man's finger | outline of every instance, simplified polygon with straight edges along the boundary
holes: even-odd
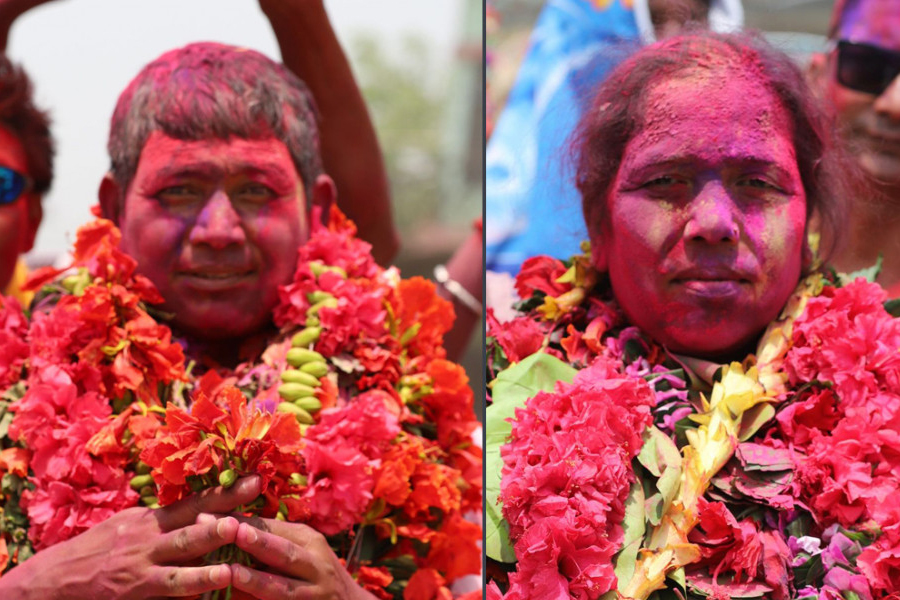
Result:
[[[157,511],[160,525],[163,530],[170,531],[195,523],[197,516],[202,513],[229,513],[241,505],[249,503],[256,499],[260,493],[260,478],[255,475],[238,480],[234,485],[227,489],[220,487],[205,490]]]
[[[151,551],[151,558],[156,564],[177,563],[183,563],[188,560],[201,557],[223,546],[234,542],[238,527],[238,523],[233,517],[227,517],[220,519],[213,519],[212,521],[188,526],[163,534],[154,545]]]
[[[219,589],[223,589],[232,583],[231,571],[228,565],[222,564],[218,565],[195,567],[184,567],[164,566],[156,567],[150,581],[148,592],[152,595],[171,597],[189,596]]]
[[[258,529],[292,541],[304,548],[314,551],[325,542],[325,538],[315,529],[303,524],[258,517],[248,517],[236,515],[231,515],[241,523],[246,523]]]
[[[260,530],[246,523],[241,523],[236,534],[235,542],[238,547],[253,556],[259,561],[289,576],[310,581],[319,581],[322,576],[331,577],[333,573],[319,573],[320,568],[329,566],[331,562],[322,557],[318,558],[310,551],[286,537]]]
[[[317,587],[307,582],[278,575],[255,570],[241,565],[233,564],[230,566],[232,574],[232,585],[236,589],[250,593],[259,600],[302,600],[313,599]]]

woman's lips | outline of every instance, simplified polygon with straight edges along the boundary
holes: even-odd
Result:
[[[726,267],[712,267],[710,268],[691,268],[680,271],[672,278],[671,282],[680,287],[688,294],[705,298],[718,299],[733,297],[743,292],[745,286],[750,284],[750,276],[742,271]]]
[[[706,298],[725,298],[734,297],[742,293],[744,284],[750,283],[745,280],[729,279],[682,279],[674,281],[679,285],[689,294]]]

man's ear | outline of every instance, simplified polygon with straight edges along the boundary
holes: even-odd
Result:
[[[29,193],[26,199],[28,207],[27,224],[24,241],[24,246],[20,252],[28,252],[33,248],[37,232],[43,217],[42,198],[42,194],[33,193]]]
[[[321,213],[323,222],[328,222],[330,210],[332,205],[336,203],[337,193],[336,187],[330,176],[321,173],[316,179],[312,187],[312,199],[311,206],[316,206],[321,207],[322,211]]]
[[[813,53],[807,65],[806,72],[807,81],[817,95],[824,96],[827,86],[827,81],[829,74],[828,56],[823,53]]]
[[[110,220],[118,226],[119,225],[121,192],[119,184],[116,182],[111,173],[107,173],[102,180],[98,191],[98,195],[101,211],[103,217]]]

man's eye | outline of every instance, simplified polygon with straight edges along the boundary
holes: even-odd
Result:
[[[192,203],[201,200],[203,195],[199,189],[193,186],[187,185],[177,185],[164,188],[154,195],[160,201],[168,205],[179,205]]]
[[[250,183],[239,186],[234,193],[234,199],[254,203],[263,203],[268,201],[276,196],[275,192],[266,185],[257,183]]]

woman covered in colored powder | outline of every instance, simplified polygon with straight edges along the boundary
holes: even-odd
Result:
[[[580,124],[574,150],[590,245],[568,262],[540,256],[526,260],[516,280],[518,314],[503,323],[489,314],[487,450],[487,553],[492,562],[488,598],[794,598],[883,597],[900,587],[900,513],[890,500],[900,489],[897,421],[900,408],[900,323],[884,308],[885,294],[879,286],[824,270],[816,254],[826,256],[838,241],[843,199],[854,178],[844,172],[832,130],[790,59],[753,36],[705,33],[674,38],[643,49],[612,72]]]

